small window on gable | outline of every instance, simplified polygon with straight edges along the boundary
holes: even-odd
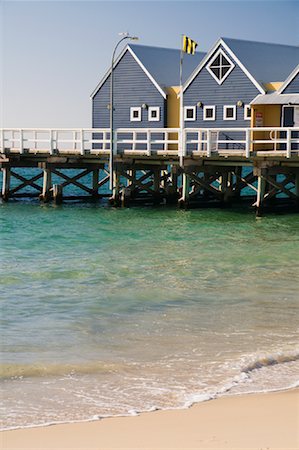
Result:
[[[223,120],[236,120],[236,105],[225,105],[223,108]]]
[[[185,106],[184,109],[184,121],[195,121],[196,119],[196,107],[194,106]]]
[[[131,107],[130,110],[130,121],[141,121],[141,107]]]
[[[151,121],[159,121],[160,119],[160,107],[149,107],[148,112],[148,120]]]
[[[250,120],[251,118],[251,106],[249,105],[245,105],[244,108],[244,120]]]
[[[215,120],[216,118],[216,109],[215,105],[211,106],[207,105],[205,107],[204,105],[203,116],[203,120],[207,121],[210,120]]]
[[[223,82],[224,81],[235,66],[232,61],[231,61],[227,55],[225,55],[221,48],[218,51],[207,66],[207,69],[209,72],[217,82],[220,86]]]

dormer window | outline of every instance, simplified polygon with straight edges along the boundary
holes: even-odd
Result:
[[[207,69],[219,85],[223,83],[223,81],[224,81],[235,66],[232,62],[228,57],[229,56],[225,55],[221,48],[218,51],[207,66]]]

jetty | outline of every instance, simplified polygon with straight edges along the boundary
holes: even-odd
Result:
[[[224,206],[249,200],[257,215],[262,215],[264,208],[273,207],[283,201],[293,208],[299,208],[299,128],[289,127],[249,127],[245,128],[184,128],[132,128],[115,130],[113,153],[110,148],[110,132],[109,128],[71,129],[0,129],[0,164],[2,172],[2,187],[1,196],[3,201],[25,197],[37,197],[43,202],[53,201],[58,202],[69,199],[100,199],[106,196],[114,206],[128,206],[133,203],[177,203],[179,207],[214,206]],[[81,194],[64,196],[65,187],[74,185]],[[53,182],[53,177],[60,181]],[[112,167],[111,175],[108,167]]]

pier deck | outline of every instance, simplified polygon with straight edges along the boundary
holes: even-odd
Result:
[[[187,207],[193,204],[211,203],[227,204],[242,198],[244,191],[253,198],[252,204],[260,215],[265,205],[272,204],[282,195],[290,200],[292,204],[298,205],[299,191],[299,128],[258,128],[197,129],[189,128],[184,130],[167,128],[159,129],[115,129],[113,156],[113,190],[109,191],[110,172],[109,165],[111,156],[110,147],[110,131],[106,129],[0,129],[0,165],[3,173],[1,198],[6,201],[10,198],[26,196],[37,196],[43,201],[55,200],[60,201],[65,198],[64,189],[71,184],[81,190],[85,197],[98,198],[109,195],[111,203],[127,205],[138,198],[157,203],[161,201],[177,202],[181,206]],[[29,177],[17,170],[21,168],[33,169]],[[55,177],[60,182],[52,182]],[[76,169],[75,173],[68,169]],[[76,198],[83,197],[78,194]]]

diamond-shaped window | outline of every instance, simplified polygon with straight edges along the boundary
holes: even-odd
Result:
[[[213,77],[217,82],[218,84],[222,84],[229,74],[233,69],[235,66],[232,61],[231,61],[227,55],[225,55],[221,48],[219,50],[211,60],[209,64],[207,65],[207,69]]]

